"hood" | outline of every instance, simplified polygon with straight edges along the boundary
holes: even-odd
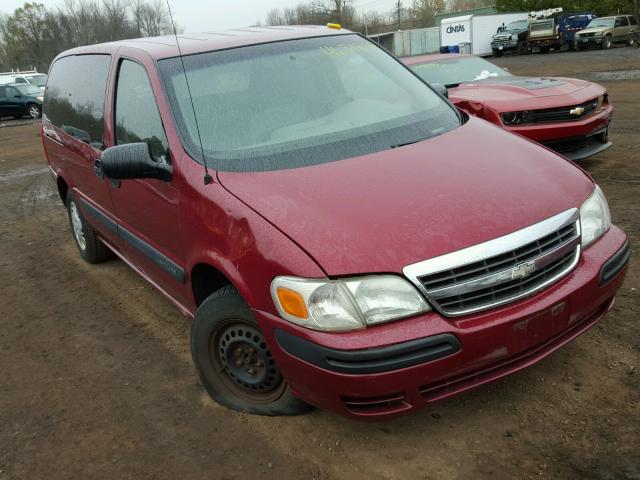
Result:
[[[492,239],[526,227],[572,207],[578,207],[593,191],[593,183],[584,173],[568,161],[533,143],[472,116],[465,125],[440,136],[419,143],[368,155],[304,168],[251,173],[217,172],[223,186],[281,230],[313,257],[329,276],[379,272],[401,272],[404,266]]]
[[[596,83],[570,78],[556,78],[506,76],[491,78],[470,83],[462,83],[457,87],[449,89],[449,99],[455,103],[462,102],[474,102],[488,105],[498,111],[507,111],[531,109],[541,109],[580,104],[606,93],[606,89]]]
[[[583,29],[577,32],[577,34],[594,33],[601,33],[614,27],[591,27],[593,28],[589,28]]]

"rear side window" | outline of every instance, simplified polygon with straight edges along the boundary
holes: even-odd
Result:
[[[629,21],[631,25],[635,26],[637,25],[637,21],[636,21],[635,17],[629,17]]]
[[[104,109],[107,80],[111,59],[110,55],[80,55],[61,58],[55,62],[51,69],[45,94],[44,111],[44,119],[74,137],[99,149],[103,149],[104,123]]]
[[[621,27],[628,26],[629,24],[627,18],[628,17],[617,17],[615,23],[615,27]]]
[[[165,161],[168,145],[161,119],[155,100],[154,94],[146,72],[142,66],[132,61],[123,60],[120,66],[118,77],[115,108],[116,144],[143,142],[148,143],[151,156],[156,160]]]
[[[21,77],[17,77],[15,80],[15,83],[19,84],[20,83],[28,83],[27,80]]]

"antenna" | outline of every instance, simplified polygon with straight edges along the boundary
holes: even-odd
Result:
[[[204,180],[204,184],[207,185],[213,182],[213,177],[209,174],[199,126],[197,117],[186,70],[180,46],[176,28],[173,18],[169,0],[166,0],[168,10],[177,46],[185,80],[188,94],[194,116],[195,125],[202,156],[203,163],[205,171]]]

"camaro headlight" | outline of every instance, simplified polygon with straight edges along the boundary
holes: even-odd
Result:
[[[595,192],[584,202],[580,208],[580,218],[582,242],[582,247],[585,248],[601,237],[611,226],[611,219],[609,207],[605,197],[600,188],[596,185]]]
[[[311,329],[331,331],[340,331],[360,329],[367,326],[411,316],[431,310],[429,305],[413,285],[401,277],[392,275],[373,275],[336,280],[306,279],[292,277],[276,277],[271,284],[271,294],[276,307],[282,318],[291,322]]]
[[[517,112],[505,112],[500,114],[503,122],[506,125],[515,125],[519,124],[530,123],[532,119],[532,112],[528,111],[519,111]]]

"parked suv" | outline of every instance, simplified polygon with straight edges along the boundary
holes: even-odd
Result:
[[[520,20],[509,23],[503,31],[497,34],[492,37],[491,45],[493,56],[499,57],[505,52],[511,51],[520,54],[524,54],[528,53],[529,20],[525,19],[526,20]]]
[[[610,48],[612,44],[624,42],[631,46],[636,40],[636,33],[639,29],[638,25],[634,16],[628,15],[616,16],[598,18],[591,21],[586,28],[576,33],[575,38],[575,45],[576,49],[595,45],[605,49]]]
[[[40,118],[43,99],[43,91],[37,87],[31,85],[19,84],[11,84],[7,85],[0,85],[0,117],[8,117],[21,118],[28,114],[32,119]]]
[[[610,309],[625,272],[629,250],[626,235],[612,224],[604,195],[587,174],[560,156],[536,144],[457,110],[390,54],[366,38],[338,28],[310,27],[257,28],[180,36],[181,58],[173,37],[124,41],[78,48],[62,53],[53,62],[46,91],[42,131],[46,156],[68,213],[79,255],[92,264],[116,254],[166,295],[185,315],[192,318],[191,352],[205,388],[222,406],[267,415],[300,413],[313,405],[358,418],[375,419],[402,414],[492,381],[542,359],[592,326]]]

